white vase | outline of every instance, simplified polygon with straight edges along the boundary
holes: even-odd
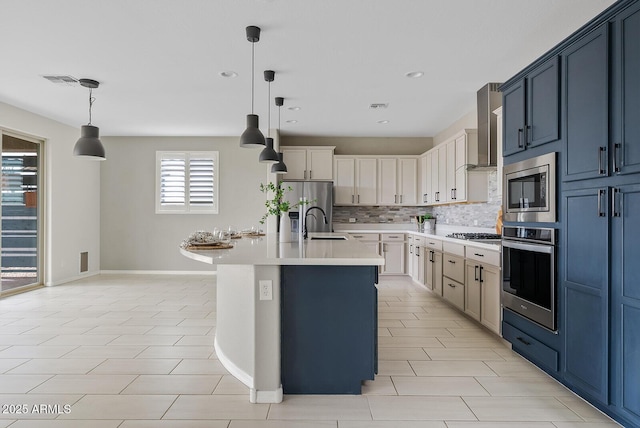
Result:
[[[291,221],[287,212],[281,214],[280,218],[279,233],[279,242],[284,243],[291,242],[292,238],[291,237]]]

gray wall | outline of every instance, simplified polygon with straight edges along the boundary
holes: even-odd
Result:
[[[223,228],[231,225],[241,228],[257,225],[264,211],[264,196],[259,190],[259,184],[268,180],[267,171],[269,167],[258,162],[259,149],[239,149],[237,137],[102,137],[109,159],[101,164],[101,270],[185,270],[189,271],[212,270],[213,267],[183,257],[178,250],[179,243],[195,230],[212,230],[215,226]],[[192,151],[219,150],[220,172],[219,214],[155,214],[155,152],[165,150],[179,150]]]

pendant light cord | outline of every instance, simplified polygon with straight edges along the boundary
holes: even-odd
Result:
[[[269,81],[268,84],[268,112],[267,131],[267,136],[270,137],[270,102],[271,98],[270,93],[271,81]]]
[[[92,97],[92,88],[90,88],[89,99],[89,123],[87,124],[91,125],[92,119],[92,106],[95,99],[96,98]]]
[[[252,70],[251,79],[251,113],[253,116],[254,112],[254,87],[255,83],[254,72],[254,64],[255,58],[254,54],[255,42],[251,42],[252,50],[252,59],[251,66]]]

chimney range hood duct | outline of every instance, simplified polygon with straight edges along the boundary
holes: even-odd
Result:
[[[478,165],[469,166],[470,169],[495,169],[497,165],[497,118],[493,111],[502,105],[502,97],[501,93],[498,89],[501,83],[488,83],[477,91],[477,119],[478,141]]]

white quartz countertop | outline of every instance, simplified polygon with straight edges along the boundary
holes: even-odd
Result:
[[[199,261],[211,264],[258,265],[341,265],[345,266],[354,265],[363,266],[384,265],[384,257],[380,256],[362,243],[343,232],[333,233],[310,233],[309,238],[320,236],[345,236],[347,240],[316,240],[308,239],[302,242],[278,243],[278,234],[268,234],[263,237],[252,238],[244,237],[233,241],[234,248],[228,249],[202,250],[191,250],[179,249],[184,256]]]
[[[486,242],[460,239],[456,238],[449,238],[445,235],[458,231],[458,229],[451,228],[436,228],[436,233],[423,233],[415,230],[416,225],[407,225],[403,228],[398,224],[394,229],[386,227],[382,228],[378,228],[376,224],[366,225],[357,225],[361,227],[353,228],[346,225],[333,228],[337,228],[336,233],[358,234],[365,233],[402,233],[416,235],[464,245],[496,251],[501,251],[501,247],[500,243],[492,242]],[[478,228],[475,228],[479,231],[485,231]],[[495,233],[495,231],[488,230],[491,233]],[[470,231],[475,232],[475,229]]]

